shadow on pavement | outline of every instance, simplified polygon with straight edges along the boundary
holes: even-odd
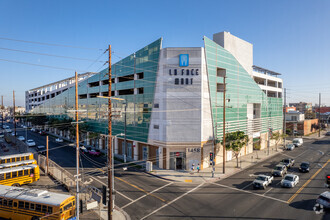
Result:
[[[315,199],[311,199],[307,200],[303,200],[295,202],[289,204],[289,206],[297,209],[301,209],[309,211],[313,211],[313,208],[315,204]]]

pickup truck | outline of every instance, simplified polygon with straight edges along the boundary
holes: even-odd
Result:
[[[273,176],[269,176],[261,174],[256,177],[256,178],[253,182],[253,187],[256,188],[260,188],[264,189],[271,184],[274,179],[274,177]]]

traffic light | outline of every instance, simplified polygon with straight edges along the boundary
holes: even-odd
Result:
[[[210,153],[210,161],[213,161],[214,158],[213,153]]]
[[[330,186],[330,174],[329,174],[327,175],[326,176],[326,183],[328,186],[329,188]]]
[[[80,200],[80,204],[79,209],[80,207],[80,213],[83,213],[83,200]]]
[[[107,202],[107,188],[104,184],[102,187],[102,202],[105,206]]]

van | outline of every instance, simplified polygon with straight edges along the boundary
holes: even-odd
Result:
[[[299,147],[303,145],[303,139],[301,138],[294,138],[292,143],[297,147]]]
[[[324,208],[329,209],[330,207],[330,192],[328,191],[321,193],[319,197],[317,198],[316,203],[322,205]]]

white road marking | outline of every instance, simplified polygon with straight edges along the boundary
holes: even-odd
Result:
[[[116,193],[117,193],[127,199],[132,202],[134,200],[121,193],[117,190],[116,189]],[[93,179],[97,181],[103,185],[106,185],[101,181],[99,180],[94,177],[90,177]]]
[[[185,196],[201,187],[204,183],[204,182],[200,184],[194,188],[185,193],[171,201],[166,204],[165,204],[159,208],[155,210],[149,214],[141,218],[142,219],[140,220],[145,219],[157,212],[171,204]]]
[[[245,189],[254,183],[252,181],[251,183],[242,188],[243,191]]]
[[[227,188],[238,191],[246,193],[251,194],[262,197],[270,199],[281,202],[287,204],[287,202],[283,200],[278,199],[271,197],[259,194],[244,190],[235,188],[228,186],[216,183],[210,183],[216,185],[226,188]]]
[[[271,188],[262,195],[264,195],[273,189],[274,188]]]
[[[295,158],[302,156],[301,155],[311,150],[309,150],[309,149],[305,151],[295,157],[292,158]]]
[[[123,209],[132,204],[145,197],[148,196],[148,195],[160,190],[163,188],[164,188],[174,183],[172,182],[171,182],[167,184],[152,191],[148,194],[146,194],[142,196],[137,199],[136,199],[125,205],[121,207]]]

